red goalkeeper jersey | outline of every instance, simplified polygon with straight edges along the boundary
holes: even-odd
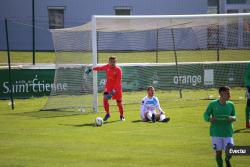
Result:
[[[107,79],[105,87],[104,92],[109,92],[113,90],[115,90],[115,95],[114,93],[113,99],[121,99],[122,91],[122,71],[120,67],[116,66],[112,68],[111,68],[109,64],[101,66],[97,67],[94,67],[93,70],[98,71],[106,71],[106,77]]]

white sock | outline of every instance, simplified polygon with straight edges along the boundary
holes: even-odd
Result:
[[[148,112],[147,115],[148,120],[152,120],[152,113],[150,112]]]
[[[164,120],[166,117],[164,114],[161,114],[160,117],[160,121]]]

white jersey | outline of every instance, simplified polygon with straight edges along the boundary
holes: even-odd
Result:
[[[160,112],[162,111],[158,98],[154,96],[151,98],[150,98],[147,96],[146,96],[142,99],[141,106],[141,117],[144,118],[145,116],[145,112],[149,111],[150,112],[157,112],[155,111],[156,109]]]

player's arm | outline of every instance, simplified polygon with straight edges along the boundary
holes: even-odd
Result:
[[[212,116],[212,108],[211,104],[209,104],[206,110],[203,115],[204,120],[208,122],[214,122],[215,121],[215,117]]]
[[[144,99],[142,99],[141,106],[141,113],[145,113],[146,109],[145,103],[146,103]]]
[[[157,103],[156,106],[157,110],[162,114],[164,114],[164,112],[161,107],[160,104],[159,100],[158,99],[157,97],[156,99]]]
[[[146,114],[147,110],[146,102],[144,98],[143,98],[141,102],[141,113],[140,113],[144,118],[148,116],[144,115]]]
[[[104,66],[98,66],[91,68],[87,68],[85,71],[86,74],[88,74],[92,72],[93,70],[96,71],[103,71],[107,69],[107,65],[102,65]]]
[[[236,114],[234,105],[232,102],[232,112],[228,119],[229,122],[233,122],[236,121]]]
[[[108,63],[107,65],[97,66],[92,68],[93,71],[103,71],[107,70],[108,66]]]

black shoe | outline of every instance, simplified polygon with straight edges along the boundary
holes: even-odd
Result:
[[[125,121],[125,117],[124,116],[120,116],[120,121]]]
[[[153,123],[157,122],[156,121],[156,117],[154,113],[153,113],[151,118]]]
[[[166,117],[166,118],[161,121],[163,122],[169,122],[170,121],[170,117]]]
[[[108,112],[103,119],[103,121],[107,121],[110,117],[110,114]]]
[[[231,164],[229,160],[225,160],[226,164],[226,167],[231,167]]]

